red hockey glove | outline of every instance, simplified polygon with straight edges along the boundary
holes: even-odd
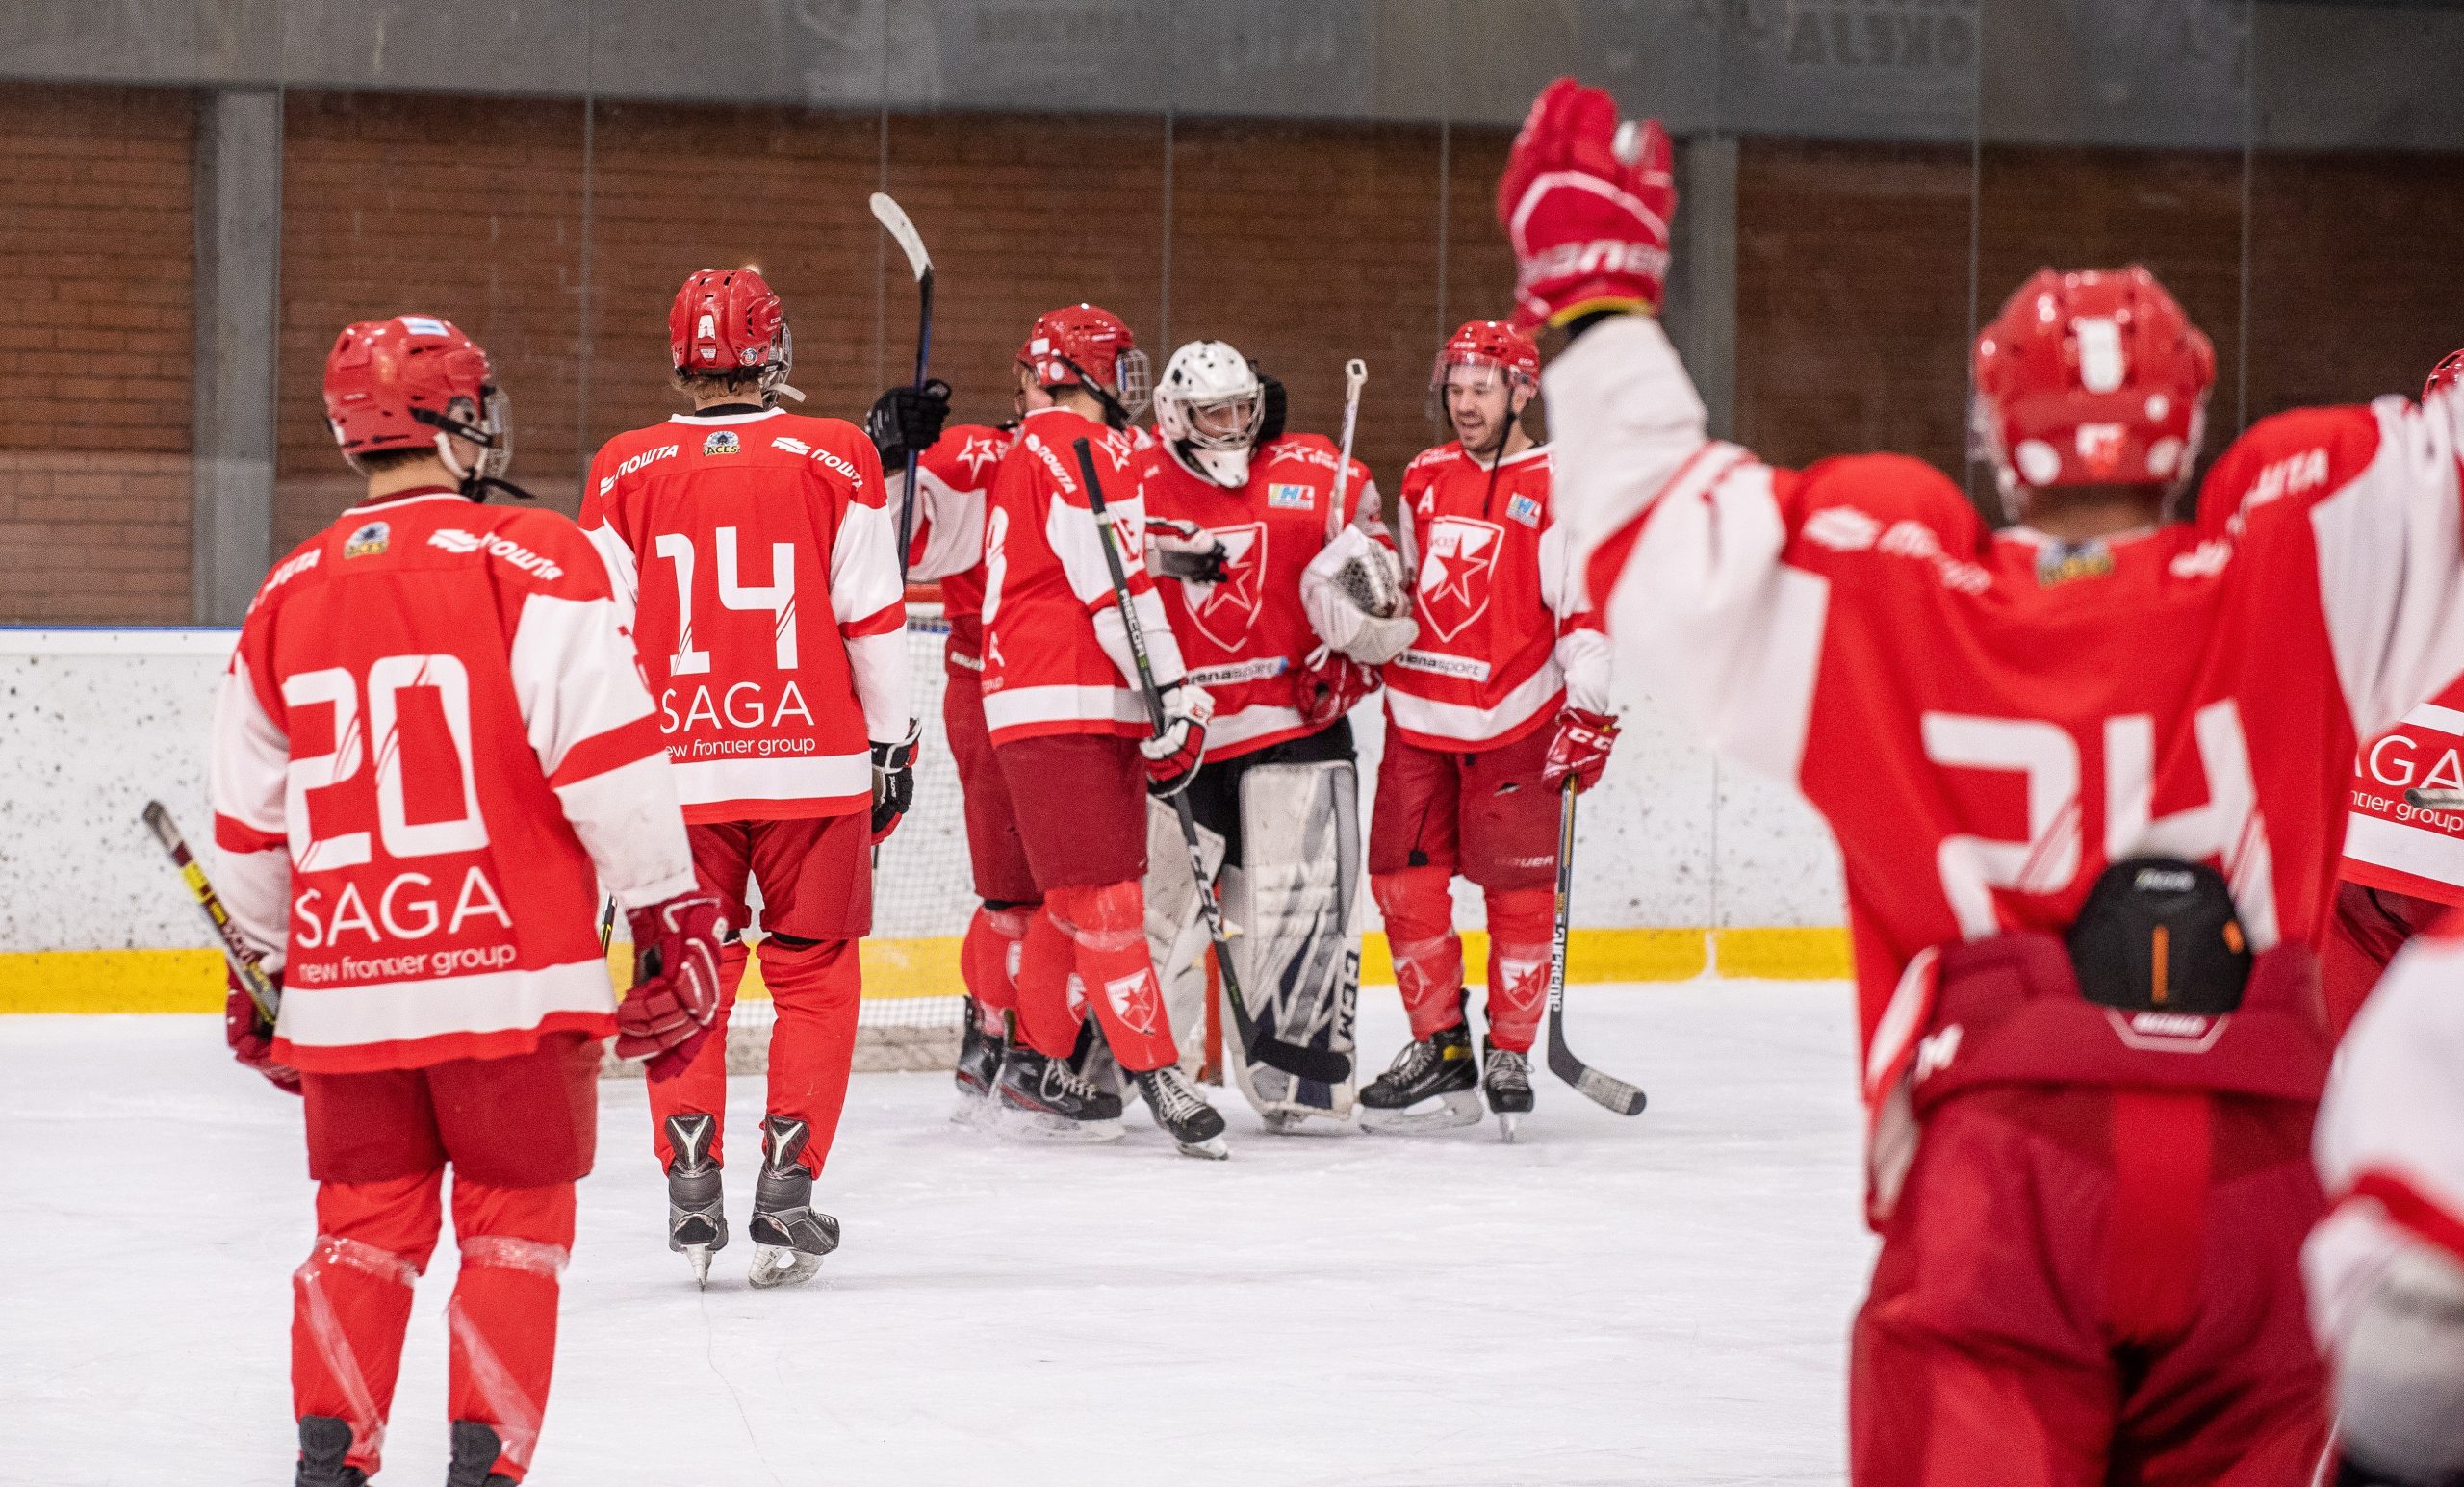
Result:
[[[918,751],[919,724],[911,717],[904,739],[890,743],[872,741],[870,747],[873,777],[870,823],[870,843],[877,846],[890,835],[911,805],[913,792],[913,766]]]
[[[1179,681],[1162,688],[1164,729],[1159,735],[1140,741],[1139,748],[1145,760],[1148,793],[1155,798],[1169,798],[1183,791],[1202,762],[1212,709],[1211,696],[1193,682]]]
[[[225,1023],[226,1040],[238,1062],[261,1074],[278,1088],[295,1095],[301,1092],[300,1077],[297,1070],[272,1061],[273,1027],[243,985],[237,972],[226,966],[226,993]],[[272,976],[275,986],[279,986],[279,976]]]
[[[1543,771],[1543,783],[1551,789],[1562,789],[1570,778],[1578,789],[1588,789],[1596,785],[1604,769],[1619,729],[1614,717],[1569,705],[1561,711]]]
[[[635,984],[618,1008],[616,1052],[622,1058],[648,1058],[648,1077],[660,1081],[682,1071],[713,1026],[722,997],[719,974],[720,942],[727,931],[722,903],[715,895],[696,891],[627,912],[636,955]]]
[[[1379,673],[1322,644],[1306,658],[1294,678],[1294,705],[1312,731],[1325,728],[1348,712],[1358,703],[1378,689],[1381,680]]]
[[[1518,261],[1517,319],[1524,323],[1561,325],[1584,313],[1658,309],[1669,260],[1670,229],[1675,204],[1672,144],[1656,120],[1619,125],[1615,104],[1605,92],[1562,77],[1539,94],[1515,141],[1499,188],[1498,212]]]

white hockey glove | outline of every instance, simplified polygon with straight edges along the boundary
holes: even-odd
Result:
[[[1158,579],[1173,578],[1203,585],[1213,585],[1228,579],[1228,550],[1213,532],[1195,524],[1149,516],[1146,524],[1145,559],[1150,574]]]
[[[1149,795],[1168,799],[1185,789],[1202,762],[1213,709],[1211,695],[1195,683],[1183,680],[1161,687],[1163,729],[1157,735],[1141,741],[1139,747],[1144,759]]]
[[[1373,540],[1360,527],[1348,526],[1310,561],[1301,577],[1301,598],[1312,628],[1326,644],[1363,665],[1383,665],[1406,649],[1417,637],[1417,623],[1411,618],[1412,597],[1399,556],[1392,550]]]

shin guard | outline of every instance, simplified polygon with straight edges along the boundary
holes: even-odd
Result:
[[[449,1334],[449,1414],[456,1425],[458,1449],[467,1424],[483,1426],[495,1435],[499,1454],[487,1471],[521,1480],[533,1458],[553,1368],[561,1272],[568,1261],[574,1231],[577,1193],[572,1183],[541,1188],[498,1188],[457,1178],[451,1199],[462,1266],[447,1312]]]
[[[674,1155],[666,1135],[668,1116],[682,1114],[707,1114],[713,1117],[707,1158],[723,1165],[723,1142],[726,1106],[728,1023],[749,962],[749,948],[739,939],[723,944],[720,966],[721,1003],[710,1035],[703,1038],[684,1069],[669,1079],[648,1081],[654,1151],[662,1172],[673,1163]]]
[[[773,994],[777,1016],[770,1042],[767,1115],[803,1120],[810,1133],[797,1159],[811,1174],[821,1172],[844,1106],[856,1039],[861,983],[859,954],[854,940],[803,941],[774,935],[763,939],[759,952],[765,980]]]
[[[1034,914],[1022,942],[1017,978],[1016,1026],[1019,1039],[1046,1058],[1068,1060],[1075,1050],[1083,1015],[1082,989],[1075,986],[1074,951],[1068,933],[1054,916],[1060,894],[1055,894]]]
[[[372,1474],[377,1471],[417,1277],[424,1269],[439,1233],[441,1170],[411,1177],[366,1183],[321,1182],[317,1200],[319,1234],[310,1257],[295,1272],[292,1374],[295,1416],[339,1421],[351,1432],[346,1464]]]
[[[1121,1068],[1137,1074],[1176,1062],[1178,1053],[1145,935],[1143,894],[1139,881],[1131,880],[1100,886],[1075,886],[1055,891],[1047,899],[1050,916],[1070,938],[1073,963],[1085,990],[1085,997]]]
[[[1397,983],[1416,1041],[1462,1022],[1463,960],[1461,942],[1452,926],[1449,870],[1434,865],[1372,876],[1372,891],[1384,919]]]
[[[1490,890],[1485,896],[1490,939],[1486,1010],[1489,1037],[1498,1047],[1527,1054],[1535,1040],[1546,1005],[1554,921],[1554,889]]]
[[[979,906],[970,919],[961,950],[962,977],[968,993],[981,1008],[996,1014],[1017,1007],[1017,982],[1029,929],[1040,910],[1038,905],[1005,905],[997,909],[988,904]]]

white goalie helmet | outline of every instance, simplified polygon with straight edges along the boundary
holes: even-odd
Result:
[[[1195,340],[1179,347],[1168,362],[1152,395],[1156,428],[1173,458],[1194,475],[1225,489],[1238,490],[1246,485],[1250,457],[1264,421],[1266,397],[1264,385],[1247,359],[1227,343]]]

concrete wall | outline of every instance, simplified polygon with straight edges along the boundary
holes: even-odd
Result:
[[[212,870],[212,823],[204,802],[205,755],[213,703],[233,633],[226,630],[0,630],[0,729],[11,767],[0,771],[0,946],[11,952],[167,948],[208,945],[206,931],[139,816],[147,799],[163,799]],[[1583,928],[1824,926],[1841,922],[1836,858],[1818,820],[1787,791],[1724,767],[1656,725],[1647,701],[1630,703],[1628,731],[1602,787],[1582,802],[1575,922]],[[892,840],[880,882],[879,934],[899,937],[958,935],[971,907],[957,833],[957,799],[944,747],[929,735],[917,816]],[[1371,786],[1382,733],[1374,707],[1354,714],[1364,735],[1364,787]],[[926,686],[938,686],[937,635],[913,634]],[[1480,924],[1476,899],[1465,898],[1463,924]],[[919,715],[937,720],[938,704],[919,697]]]

